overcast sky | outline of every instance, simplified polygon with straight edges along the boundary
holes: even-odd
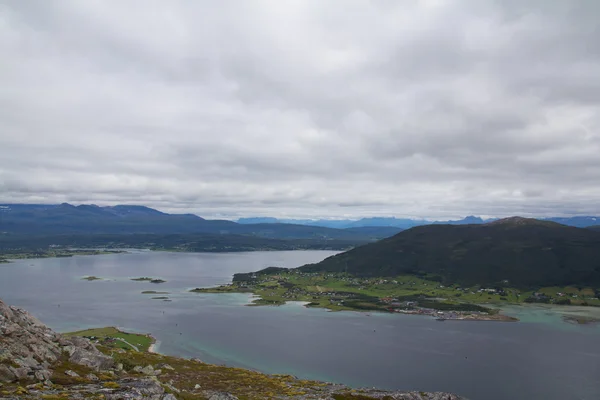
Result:
[[[415,216],[443,219],[473,214],[487,216],[600,215],[600,1],[534,0],[426,0],[316,1],[76,0],[3,0],[0,7],[0,202],[127,204],[143,204],[171,212],[193,212],[206,217],[270,216],[307,217]]]

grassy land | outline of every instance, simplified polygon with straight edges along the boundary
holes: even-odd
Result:
[[[104,328],[97,328],[63,334],[66,336],[77,336],[97,339],[90,339],[93,341],[97,340],[98,342],[107,347],[116,348],[121,348],[127,350],[136,350],[142,352],[146,352],[155,341],[150,335],[127,333],[119,330],[113,327],[108,327]]]
[[[198,293],[253,293],[260,297],[253,301],[253,305],[279,305],[289,301],[300,301],[309,302],[308,306],[325,308],[336,311],[341,310],[374,310],[387,311],[398,308],[408,309],[416,307],[447,311],[451,310],[467,312],[492,312],[477,306],[484,304],[538,302],[579,305],[589,305],[600,306],[600,302],[593,288],[551,287],[525,291],[509,287],[488,288],[477,286],[470,287],[444,286],[433,280],[411,275],[403,275],[392,278],[359,278],[337,273],[305,273],[294,270],[280,270],[272,273],[251,275],[245,280],[235,280],[232,284],[206,289],[198,288],[191,291]]]

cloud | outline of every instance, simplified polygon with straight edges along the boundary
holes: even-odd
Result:
[[[0,126],[0,202],[63,202],[109,204],[143,204],[174,212],[194,212],[210,218],[261,215],[300,217],[372,216],[383,215],[453,218],[470,214],[498,216],[600,214],[600,32],[598,28],[600,5],[592,1],[481,1],[474,3],[438,0],[372,1],[285,1],[232,2],[131,0],[117,4],[98,1],[9,1],[0,4]]]

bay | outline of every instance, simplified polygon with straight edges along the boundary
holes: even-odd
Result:
[[[511,307],[505,311],[522,319],[519,323],[440,321],[420,316],[349,312],[333,313],[318,309],[308,309],[294,303],[279,307],[245,307],[251,297],[243,294],[197,294],[188,292],[190,288],[211,286],[229,282],[233,273],[252,271],[270,266],[294,267],[321,260],[336,253],[319,251],[230,253],[226,254],[135,251],[124,254],[48,259],[22,260],[0,266],[0,298],[5,302],[25,308],[53,328],[62,331],[104,326],[116,326],[135,331],[151,333],[160,340],[159,351],[166,354],[199,358],[207,362],[244,367],[271,373],[288,373],[299,377],[339,382],[355,386],[374,386],[391,389],[454,392],[472,399],[599,399],[600,393],[600,327],[566,324],[555,310],[537,307]],[[166,302],[141,292],[146,290],[167,291],[170,302]],[[168,282],[157,284],[130,280],[142,276],[162,278]],[[104,280],[84,281],[83,276],[98,276]]]

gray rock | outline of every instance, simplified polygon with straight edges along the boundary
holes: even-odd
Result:
[[[82,365],[87,366],[97,371],[102,370],[106,370],[114,366],[114,360],[110,357],[103,354],[98,351],[89,351],[85,349],[76,347],[72,352],[70,356],[69,361]]]
[[[121,371],[125,368],[124,367],[122,363],[117,363],[119,364],[116,364],[115,368],[117,371]]]
[[[14,375],[16,376],[17,380],[22,380],[26,379],[30,377],[30,372],[32,376],[34,373],[32,370],[26,367],[23,367],[19,368],[15,368],[11,369]]]
[[[52,375],[50,371],[46,370],[37,370],[34,375],[37,381],[43,382],[44,381],[48,380],[51,376]]]
[[[17,379],[16,375],[9,368],[9,367],[3,364],[0,364],[0,382],[10,383],[16,381]]]
[[[146,375],[154,375],[154,368],[150,365],[148,365],[142,369],[141,372]]]
[[[133,371],[138,373],[142,373],[143,368],[140,366],[135,366],[133,369]]]
[[[235,396],[229,393],[222,392],[220,393],[216,393],[212,394],[209,398],[209,400],[238,400],[238,397]]]
[[[16,369],[3,364],[0,367],[0,380],[6,381],[12,380],[34,379],[40,381],[48,380],[51,375],[49,369],[59,358],[63,352],[68,352],[70,361],[82,365],[98,370],[106,370],[114,365],[113,359],[100,353],[87,339],[77,337],[66,338],[54,332],[30,314],[25,311],[15,307],[10,307],[0,300],[0,334],[2,340],[0,344],[0,360],[9,360],[11,364],[20,366]]]
[[[67,370],[66,372],[65,370],[65,374],[72,377],[80,377],[78,376],[80,375],[75,372],[71,370]]]
[[[177,398],[172,394],[167,394],[162,397],[162,400],[177,400]]]
[[[85,378],[92,381],[98,381],[99,379],[95,374],[91,374],[91,373],[87,375],[86,374]]]

